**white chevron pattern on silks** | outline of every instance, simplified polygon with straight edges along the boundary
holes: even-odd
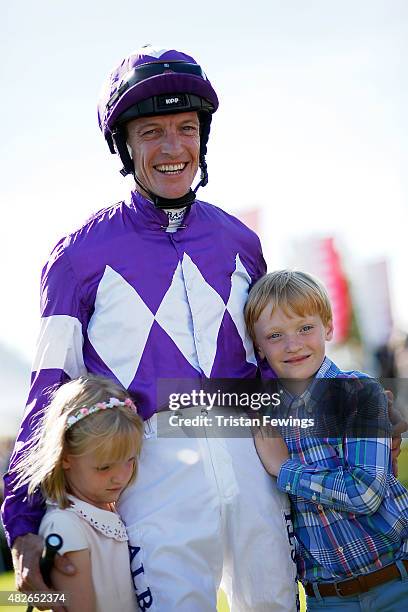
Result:
[[[185,288],[184,291],[187,291],[187,297],[194,319],[194,336],[199,365],[206,376],[210,376],[212,367],[215,359],[217,347],[217,340],[219,331],[226,307],[224,302],[220,296],[205,280],[198,268],[185,252],[182,262],[182,268]]]
[[[82,352],[83,340],[82,330],[80,321],[75,317],[67,315],[55,315],[41,318],[39,334],[36,347],[34,360],[32,368],[33,372],[46,369],[56,369],[63,370],[71,378],[76,378],[86,373]]]
[[[88,326],[88,338],[95,350],[121,383],[127,388],[132,381],[140,361],[154,320],[154,316],[137,292],[121,275],[107,265],[97,290],[94,313]]]
[[[216,357],[218,335],[225,312],[229,312],[244,346],[248,362],[256,364],[253,346],[245,328],[243,310],[251,278],[237,254],[235,261],[235,269],[232,275],[230,296],[226,305],[215,289],[207,283],[197,266],[188,255],[184,254],[182,261],[178,263],[169,287],[157,311],[154,315],[137,292],[118,272],[107,266],[98,286],[94,312],[88,326],[88,339],[100,357],[124,386],[129,387],[138,369],[154,320],[166,332],[192,367],[209,377]],[[85,372],[82,354],[83,341],[80,322],[76,318],[65,315],[52,315],[43,319],[34,370],[52,368],[64,369],[70,377],[75,377]],[[59,342],[55,343],[55,338],[60,338]]]
[[[251,283],[251,278],[240,259],[239,254],[236,254],[236,267],[231,280],[232,284],[229,299],[226,308],[231,316],[237,329],[238,333],[242,340],[246,353],[246,361],[257,365],[253,344],[246,329],[243,313],[248,293],[248,289]]]
[[[194,334],[193,323],[190,308],[187,300],[181,262],[179,262],[173,276],[172,282],[163,299],[155,316],[155,320],[172,339],[186,359],[196,370],[201,371],[197,356],[197,353],[194,341]]]

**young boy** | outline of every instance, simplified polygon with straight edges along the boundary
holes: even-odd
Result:
[[[347,436],[343,432],[316,436],[301,427],[286,428],[281,435],[266,435],[262,427],[255,436],[255,445],[266,470],[277,479],[277,486],[290,496],[297,547],[297,561],[299,578],[305,586],[308,610],[332,610],[341,608],[348,611],[375,610],[379,612],[399,610],[408,605],[408,492],[393,475],[391,460],[391,441],[389,437]],[[279,271],[262,277],[251,289],[245,309],[246,324],[261,359],[265,358],[278,377],[283,403],[298,415],[310,417],[327,413],[327,403],[315,401],[319,394],[319,379],[347,379],[332,381],[339,389],[344,382],[349,388],[347,397],[350,403],[334,404],[351,412],[369,407],[373,416],[366,423],[387,421],[387,402],[380,385],[362,373],[341,371],[325,354],[325,344],[333,335],[332,312],[327,292],[320,282],[304,272]]]

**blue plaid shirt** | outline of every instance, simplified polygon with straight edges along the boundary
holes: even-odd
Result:
[[[307,429],[296,428],[281,431],[288,447],[290,457],[281,467],[277,480],[278,488],[290,495],[294,528],[297,544],[297,561],[299,578],[304,582],[339,581],[377,570],[399,559],[408,559],[408,492],[394,476],[392,470],[390,437],[364,438],[349,438],[345,437],[329,438],[315,437],[307,433]],[[295,397],[283,390],[282,404],[288,407],[293,416],[308,418],[313,416],[318,378],[334,378],[367,379],[367,375],[356,371],[344,372],[326,357],[313,382],[301,396]],[[379,418],[388,421],[386,397],[381,387],[375,380],[368,386],[371,397],[366,398],[378,407]]]

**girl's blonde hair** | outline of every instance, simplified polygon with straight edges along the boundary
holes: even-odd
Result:
[[[324,326],[332,320],[332,309],[327,291],[323,284],[316,278],[305,272],[290,270],[280,270],[263,276],[254,284],[249,293],[247,302],[244,309],[245,322],[251,339],[255,342],[255,334],[254,327],[266,305],[271,305],[271,312],[278,307],[282,308],[285,314],[289,316],[294,313],[302,317],[309,315],[319,315]]]
[[[71,381],[59,387],[52,397],[51,403],[44,409],[44,413],[21,459],[13,469],[16,475],[16,486],[27,485],[30,498],[39,487],[44,496],[57,503],[60,508],[67,508],[70,504],[67,494],[67,483],[62,463],[64,453],[80,457],[93,450],[98,461],[104,462],[108,459],[112,462],[126,460],[136,452],[136,457],[140,455],[143,431],[143,420],[129,406],[120,405],[93,413],[83,418],[67,429],[67,419],[83,407],[90,407],[103,402],[108,402],[113,396],[122,402],[130,397],[125,389],[109,379],[93,375],[87,375]],[[137,461],[135,461],[133,473],[129,484],[135,480],[137,473]]]

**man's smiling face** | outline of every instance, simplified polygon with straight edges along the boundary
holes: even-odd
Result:
[[[155,194],[165,198],[178,198],[186,194],[191,186],[198,169],[200,146],[199,121],[197,112],[182,113],[138,118],[131,121],[127,124],[127,142],[131,149],[137,177],[146,188]]]

